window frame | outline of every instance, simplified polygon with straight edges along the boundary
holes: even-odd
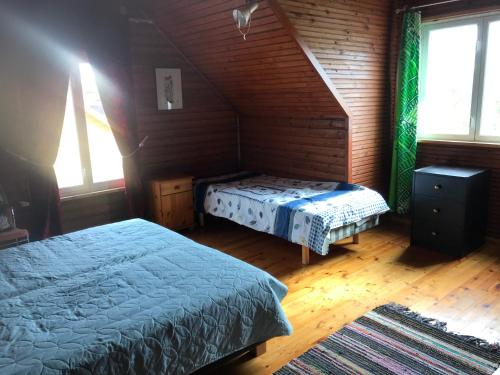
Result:
[[[80,67],[80,63],[87,63],[82,59],[71,72],[70,76],[68,89],[70,90],[73,97],[73,109],[75,117],[80,157],[80,162],[83,184],[81,185],[62,188],[58,188],[61,199],[77,196],[101,192],[108,190],[125,189],[125,183],[124,179],[113,180],[95,183],[93,181],[90,152],[89,141],[87,132],[87,128],[84,97],[81,80]]]
[[[483,136],[480,134],[481,128],[481,121],[482,103],[484,91],[484,85],[486,70],[486,65],[489,25],[493,22],[500,21],[500,12],[491,12],[478,15],[474,15],[451,19],[424,22],[421,29],[421,46],[419,86],[421,95],[425,96],[427,73],[427,69],[429,42],[429,36],[431,31],[445,28],[469,25],[478,25],[476,45],[475,60],[472,90],[472,97],[469,124],[469,134],[465,135],[453,134],[440,134],[436,133],[419,135],[417,130],[418,140],[468,141],[466,142],[491,143],[500,143],[500,136]]]

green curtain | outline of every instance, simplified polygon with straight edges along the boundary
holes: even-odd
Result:
[[[410,206],[412,179],[416,161],[416,129],[417,125],[419,70],[421,17],[419,12],[410,11],[404,14],[398,65],[396,96],[395,121],[395,129],[392,162],[392,167],[389,200],[389,205],[393,211],[401,214],[408,213]]]

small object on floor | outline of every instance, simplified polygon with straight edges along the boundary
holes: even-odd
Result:
[[[423,317],[403,306],[392,304],[388,304],[376,308],[327,338],[299,357],[294,359],[274,374],[279,375],[308,374],[349,374],[356,373],[401,374],[445,373],[456,374],[493,374],[500,366],[500,349],[498,344],[490,344],[478,338],[446,332],[446,323]]]

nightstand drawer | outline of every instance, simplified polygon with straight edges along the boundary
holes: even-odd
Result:
[[[192,191],[192,179],[191,178],[187,179],[182,179],[165,181],[160,184],[160,190],[162,196],[172,194],[190,191]]]
[[[465,221],[465,208],[463,204],[455,201],[443,199],[430,198],[428,196],[416,194],[414,198],[414,205],[413,209],[414,213],[414,219],[417,221],[432,223],[434,225],[453,225],[462,229]]]
[[[413,224],[412,243],[418,246],[427,247],[446,253],[459,256],[464,245],[463,231],[461,228],[450,225],[440,224],[442,225],[426,222],[417,222]]]
[[[415,174],[414,189],[414,194],[420,194],[441,199],[454,199],[463,202],[467,196],[466,192],[467,186],[462,179],[445,176],[421,174]]]

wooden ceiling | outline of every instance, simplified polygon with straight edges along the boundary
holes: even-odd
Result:
[[[313,114],[319,117],[347,117],[346,111],[318,71],[284,22],[275,12],[271,3],[267,1],[261,1],[258,9],[254,14],[246,42],[235,27],[232,18],[232,10],[244,6],[244,0],[146,0],[144,9],[147,14],[166,35],[186,56],[207,77],[241,114],[254,116],[295,117],[309,117]]]

